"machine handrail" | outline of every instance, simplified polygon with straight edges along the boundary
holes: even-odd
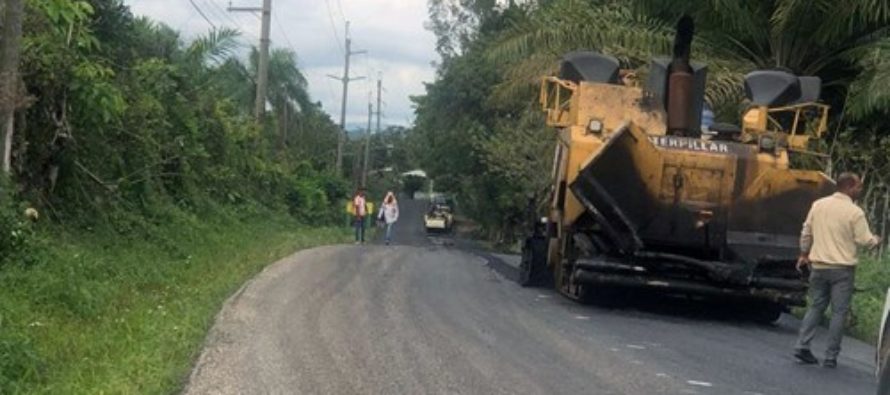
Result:
[[[549,76],[542,79],[539,99],[546,116],[548,124],[552,126],[568,126],[569,120],[562,119],[564,113],[568,111],[571,103],[571,97],[578,90],[578,85],[570,81],[560,79],[553,76]],[[568,92],[563,94],[564,90]]]

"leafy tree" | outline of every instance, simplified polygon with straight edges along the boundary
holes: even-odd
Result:
[[[260,126],[251,121],[254,66],[237,58],[239,32],[229,29],[217,29],[186,43],[168,26],[133,16],[120,0],[63,1],[59,0],[28,0],[25,15],[22,60],[29,107],[20,113],[12,148],[12,179],[20,197],[48,210],[52,219],[120,223],[119,211],[152,216],[169,204],[185,209],[198,209],[208,203],[286,205],[288,192],[299,179],[318,180],[328,176],[329,152],[334,148],[336,125],[309,96],[306,82],[291,51],[273,49],[270,73],[270,96],[275,115]],[[288,144],[284,137],[303,140],[306,144]],[[312,188],[335,191],[314,180]]]

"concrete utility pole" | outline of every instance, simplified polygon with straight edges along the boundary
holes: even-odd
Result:
[[[351,46],[351,39],[349,31],[350,24],[347,20],[346,25],[345,54],[344,73],[342,77],[331,75],[329,77],[340,81],[343,85],[341,105],[340,132],[338,140],[336,160],[336,168],[338,175],[341,171],[342,167],[343,148],[345,141],[345,121],[347,104],[348,90],[348,86],[351,81],[365,79],[362,77],[350,78],[350,56],[367,53],[364,50],[352,51]]]
[[[380,134],[381,107],[382,101],[381,97],[382,85],[382,80],[378,76],[377,87],[377,110],[373,111],[370,101],[372,100],[369,94],[369,115],[364,154],[364,163],[362,179],[363,184],[366,182],[368,174],[370,170],[370,163],[369,156],[371,142],[370,138],[371,132],[371,123],[372,115],[376,115],[376,134]]]
[[[374,113],[372,105],[369,94],[368,113],[368,121],[366,133],[365,137],[362,181],[361,185],[367,186],[367,177],[369,170],[369,153],[372,119]]]
[[[231,1],[227,11],[232,12],[261,12],[262,16],[262,22],[257,77],[256,98],[254,115],[259,122],[265,111],[268,76],[269,51],[270,37],[271,13],[271,0],[263,0],[263,5],[261,8],[253,7],[231,7]]]
[[[377,84],[377,110],[376,114],[377,118],[376,123],[376,132],[379,136],[380,130],[380,124],[382,111],[381,102],[382,102],[381,95],[382,89],[383,91],[382,84],[382,78],[379,74]]]
[[[370,94],[369,97],[369,115],[364,154],[364,169],[361,183],[366,184],[367,176],[370,170],[370,164],[369,160],[371,127],[371,121],[372,115],[376,115],[376,133],[379,137],[380,131],[382,97],[381,98],[382,88],[382,77],[378,75],[377,86],[377,110],[373,111],[370,101]]]

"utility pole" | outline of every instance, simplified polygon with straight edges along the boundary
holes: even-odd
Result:
[[[376,114],[377,118],[376,123],[376,132],[379,136],[380,130],[380,126],[382,109],[381,105],[382,99],[381,100],[382,84],[382,75],[379,74],[377,84],[377,110]]]
[[[381,104],[382,79],[378,75],[377,88],[377,110],[373,111],[371,103],[371,98],[369,94],[369,115],[364,154],[364,168],[362,182],[365,183],[367,179],[367,175],[370,170],[370,149],[371,141],[370,137],[371,133],[371,125],[372,115],[376,115],[376,135],[380,134]]]
[[[229,12],[260,12],[262,15],[262,21],[257,76],[256,97],[254,113],[256,120],[260,121],[265,111],[266,99],[266,94],[268,79],[269,47],[270,42],[271,8],[271,0],[263,0],[263,5],[261,8],[253,7],[232,7],[230,1],[228,9]]]
[[[368,114],[368,121],[366,133],[365,137],[364,152],[362,179],[361,185],[367,187],[367,178],[369,170],[369,153],[372,119],[374,113],[370,95],[369,93]]]
[[[369,97],[369,114],[364,153],[364,162],[362,180],[363,185],[366,183],[368,174],[370,170],[370,164],[369,160],[371,127],[372,115],[376,115],[376,133],[379,137],[380,131],[381,114],[382,114],[381,108],[382,100],[381,96],[382,88],[382,76],[378,75],[377,86],[377,110],[373,111],[370,94]]]
[[[360,80],[365,77],[350,78],[350,56],[367,53],[364,50],[352,51],[351,46],[351,39],[349,31],[350,22],[346,21],[345,55],[344,72],[342,77],[331,75],[327,75],[331,78],[341,81],[343,86],[342,93],[340,127],[340,134],[338,138],[336,161],[336,168],[337,174],[340,174],[342,167],[343,148],[345,141],[346,134],[345,125],[348,91],[348,86],[351,81]]]

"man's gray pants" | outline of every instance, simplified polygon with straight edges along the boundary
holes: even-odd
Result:
[[[813,269],[810,274],[809,289],[811,303],[803,319],[800,329],[796,349],[808,349],[821,319],[830,302],[832,313],[828,331],[827,346],[825,354],[826,359],[836,359],[839,354],[846,316],[849,310],[854,288],[855,267],[842,267],[844,268],[821,269]]]

